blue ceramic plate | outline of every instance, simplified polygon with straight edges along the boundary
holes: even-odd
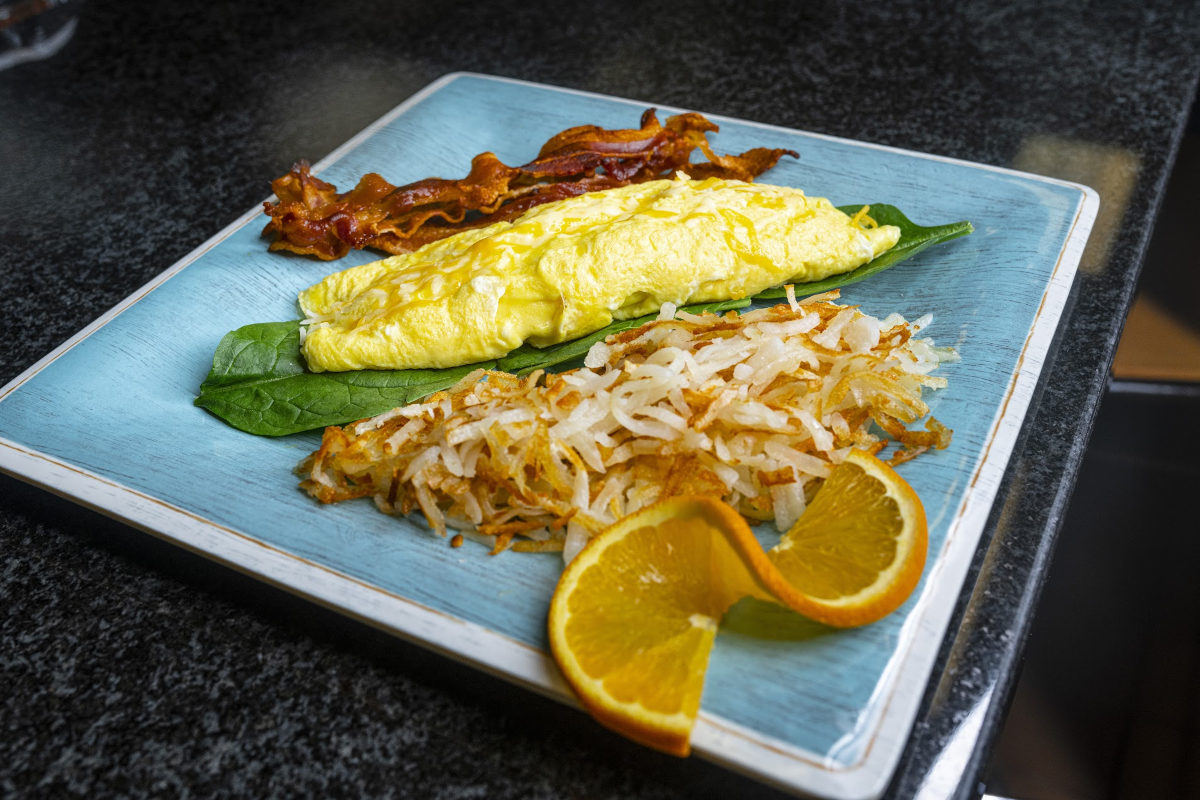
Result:
[[[955,430],[952,447],[904,465],[900,470],[924,499],[930,523],[930,557],[920,589],[897,613],[863,630],[830,631],[786,615],[733,614],[722,628],[710,666],[694,746],[698,753],[791,790],[842,798],[880,794],[896,764],[1051,339],[1096,210],[1096,194],[1085,187],[1011,171],[713,116],[722,128],[711,140],[720,153],[758,146],[793,148],[802,158],[786,159],[763,178],[846,203],[888,202],[922,225],[970,219],[977,230],[844,291],[843,299],[875,315],[935,316],[926,334],[958,349],[962,361],[942,367],[950,387],[928,394],[935,416]],[[330,271],[377,257],[357,252],[336,265],[268,253],[259,235],[264,220],[255,208],[0,391],[0,468],[187,547],[538,691],[572,702],[547,653],[544,616],[562,563],[558,554],[488,554],[476,543],[454,550],[419,524],[382,515],[366,501],[320,507],[298,489],[292,468],[319,443],[317,433],[267,439],[238,432],[192,404],[221,335],[248,323],[296,318],[295,294]],[[585,122],[612,128],[636,127],[641,111],[652,105],[484,76],[454,73],[432,84],[315,166],[319,176],[348,188],[365,172],[379,171],[397,185],[431,175],[463,176],[473,155],[489,149],[507,163],[524,163],[555,132]]]

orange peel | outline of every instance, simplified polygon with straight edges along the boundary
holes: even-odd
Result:
[[[564,570],[550,605],[548,628],[551,650],[563,674],[584,707],[603,725],[641,743],[681,757],[690,753],[690,736],[699,708],[707,664],[721,618],[734,603],[747,596],[775,603],[833,627],[851,627],[875,622],[900,606],[919,582],[927,551],[927,525],[921,502],[910,486],[884,462],[862,451],[852,451],[832,472],[799,520],[770,552],[764,551],[743,517],[719,499],[697,496],[674,497],[634,512],[592,539]]]

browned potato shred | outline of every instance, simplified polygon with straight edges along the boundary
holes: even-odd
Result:
[[[837,292],[743,314],[690,316],[667,307],[658,321],[611,337],[590,350],[585,367],[557,374],[534,373],[525,377],[478,370],[451,389],[356,424],[326,429],[321,447],[301,464],[302,487],[323,503],[370,496],[385,513],[406,514],[418,508],[434,530],[444,535],[448,527],[490,538],[495,553],[504,550],[564,550],[568,560],[588,538],[629,512],[671,495],[700,494],[721,497],[750,518],[788,528],[803,510],[807,498],[851,447],[877,453],[894,441],[893,464],[949,444],[951,431],[930,416],[923,431],[906,428],[929,413],[921,389],[943,387],[945,380],[928,374],[954,353],[912,336],[918,327],[894,315],[882,321],[836,303]]]

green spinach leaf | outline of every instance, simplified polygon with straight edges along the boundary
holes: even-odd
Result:
[[[495,361],[446,369],[370,370],[335,373],[308,372],[299,351],[299,322],[252,323],[225,335],[216,350],[212,369],[202,384],[195,404],[210,411],[234,427],[255,434],[275,436],[355,421],[414,401],[455,384],[475,368],[495,368]]]
[[[508,354],[497,361],[496,369],[520,375],[525,375],[537,369],[545,369],[564,366],[583,358],[592,345],[615,333],[637,327],[657,318],[657,313],[637,318],[612,322],[608,326],[584,337],[543,348],[539,348],[526,344]],[[713,313],[746,307],[752,302],[748,299],[742,299],[692,305],[681,309],[692,314]]]
[[[351,422],[418,400],[453,385],[475,369],[497,369],[521,375],[581,359],[593,343],[615,332],[635,327],[655,319],[656,315],[616,322],[584,338],[539,349],[525,344],[502,359],[443,369],[379,370],[313,373],[306,369],[300,351],[299,321],[250,324],[225,335],[216,350],[211,371],[202,384],[194,405],[203,407],[239,430],[261,435],[276,436]],[[716,312],[750,305],[748,300],[693,305],[684,309],[692,313]]]
[[[214,354],[213,367],[202,384],[195,402],[238,429],[260,435],[276,436],[351,422],[418,400],[453,385],[476,368],[497,369],[523,376],[537,369],[562,368],[578,363],[596,341],[655,319],[657,314],[614,323],[585,337],[544,348],[524,345],[498,360],[445,369],[375,370],[317,374],[307,370],[299,351],[299,321],[251,324],[225,335]],[[880,224],[895,224],[902,230],[898,244],[883,255],[849,273],[823,280],[795,285],[797,297],[811,295],[856,282],[903,261],[929,247],[973,232],[969,221],[930,227],[916,225],[893,206],[881,204],[871,206],[870,215]],[[716,312],[749,306],[749,299],[693,305],[683,309],[692,313]],[[755,295],[755,301],[785,297],[785,289],[776,287]],[[846,213],[855,214],[862,205],[840,207]]]
[[[869,214],[879,225],[894,225],[900,228],[901,234],[898,243],[891,249],[869,262],[850,272],[816,281],[793,284],[797,297],[813,295],[858,282],[915,255],[928,247],[970,234],[973,230],[972,223],[965,221],[928,227],[915,224],[894,206],[886,204],[871,204]],[[781,286],[768,289],[755,296],[756,300],[781,298],[786,296],[786,290]],[[838,206],[842,212],[853,215],[863,207],[859,205]]]

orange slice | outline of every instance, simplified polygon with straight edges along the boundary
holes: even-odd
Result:
[[[925,563],[927,547],[927,525],[923,505],[914,490],[888,465],[865,452],[854,450],[832,472],[800,518],[769,553],[772,562],[786,578],[790,592],[779,597],[783,604],[806,616],[836,627],[859,626],[879,620],[901,605],[917,585]]]
[[[690,753],[690,735],[699,707],[706,667],[720,619],[732,604],[746,595],[775,602],[833,626],[859,625],[881,618],[902,603],[918,582],[926,553],[926,522],[918,497],[896,473],[872,456],[855,451],[833,471],[801,519],[767,557],[742,516],[721,501],[704,497],[675,497],[636,512],[595,537],[564,570],[551,602],[548,627],[552,654],[584,707],[601,723],[638,742],[681,757]]]

